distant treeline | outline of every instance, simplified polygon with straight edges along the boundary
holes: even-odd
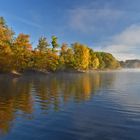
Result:
[[[132,60],[120,61],[120,64],[122,68],[140,68],[140,60],[134,59],[136,60]]]
[[[92,49],[85,45],[81,44],[77,42],[69,46],[67,43],[63,43],[62,45],[58,44],[58,39],[56,36],[52,36],[52,41],[50,42],[49,43],[46,37],[40,37],[38,43],[38,45],[33,50],[29,35],[24,34],[22,33],[17,36],[15,36],[15,34],[13,30],[7,26],[7,25],[3,17],[0,17],[0,71],[3,72],[9,72],[13,70],[18,71],[32,70],[47,71],[71,70],[86,70],[93,69],[91,70],[98,69],[115,69],[120,67],[120,63],[114,58],[112,54],[103,52],[94,52]]]

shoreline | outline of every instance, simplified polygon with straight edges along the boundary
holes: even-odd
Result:
[[[127,72],[136,71],[140,71],[140,69],[134,69],[130,68],[132,69],[120,68],[118,69],[105,69],[89,70],[86,71],[82,70],[64,70],[52,72],[37,70],[30,70],[22,72],[10,71],[12,72],[0,72],[0,76],[7,76],[13,78],[18,78],[22,76],[27,76],[34,75],[38,74],[36,75],[45,75],[43,76],[47,75],[45,76],[49,75],[64,74],[80,74],[84,73],[82,74],[91,73],[106,72],[117,72],[115,71],[120,72],[118,71]]]
[[[74,74],[78,73],[76,74],[84,73],[82,74],[86,73],[99,72],[109,72],[121,70],[124,68],[120,68],[118,69],[103,69],[89,70],[61,70],[53,72],[46,71],[42,70],[29,70],[22,72],[13,71],[9,72],[0,72],[0,76],[3,75],[4,75],[16,78],[17,77],[19,77],[25,75],[36,74],[47,75],[66,73],[76,73]]]

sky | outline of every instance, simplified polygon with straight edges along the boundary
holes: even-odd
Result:
[[[33,46],[36,47],[39,37],[44,36],[50,40],[52,35],[57,35],[60,44],[66,42],[70,44],[74,42],[80,42],[87,45],[92,48],[96,51],[103,51],[112,53],[116,58],[120,60],[133,59],[140,59],[140,10],[139,6],[140,4],[140,0],[0,0],[0,16],[3,16],[6,20],[8,25],[15,31],[16,35],[20,33],[25,33],[30,35]]]

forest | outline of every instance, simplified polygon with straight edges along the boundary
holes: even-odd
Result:
[[[56,36],[52,36],[50,42],[48,41],[46,37],[43,36],[38,39],[38,44],[37,46],[33,48],[30,40],[30,36],[26,34],[22,33],[16,35],[14,31],[8,26],[4,18],[0,16],[0,72],[9,72],[13,71],[22,72],[31,70],[36,71],[47,71],[47,72],[66,71],[73,70],[78,71],[97,70],[112,69],[116,69],[120,67],[120,63],[119,62],[112,54],[104,52],[97,52],[85,45],[78,42],[72,43],[70,46],[66,43],[59,44],[58,42],[58,38]]]

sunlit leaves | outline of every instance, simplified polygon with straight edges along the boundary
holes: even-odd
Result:
[[[49,71],[66,70],[70,69],[71,70],[80,70],[99,69],[115,69],[121,66],[120,65],[120,64],[111,54],[103,52],[95,52],[87,46],[79,43],[75,43],[70,46],[65,43],[62,44],[61,49],[57,48],[61,45],[58,44],[58,39],[56,36],[52,36],[51,41],[52,42],[48,42],[48,40],[44,37],[39,38],[38,44],[36,48],[34,50],[30,42],[30,36],[26,34],[22,33],[20,34],[16,37],[14,36],[14,32],[7,26],[5,21],[3,17],[0,17],[0,71],[9,71],[14,70],[19,71],[30,70]]]
[[[89,58],[90,56],[88,47],[79,43],[74,43],[76,44],[73,44],[74,58],[75,62],[74,63],[76,69],[79,70],[84,70],[88,69],[89,63]]]
[[[13,69],[16,70],[21,71],[19,70],[24,70],[30,67],[31,56],[32,52],[31,53],[32,48],[30,42],[29,35],[23,34],[19,34],[17,38],[14,40],[12,48],[13,54]]]

